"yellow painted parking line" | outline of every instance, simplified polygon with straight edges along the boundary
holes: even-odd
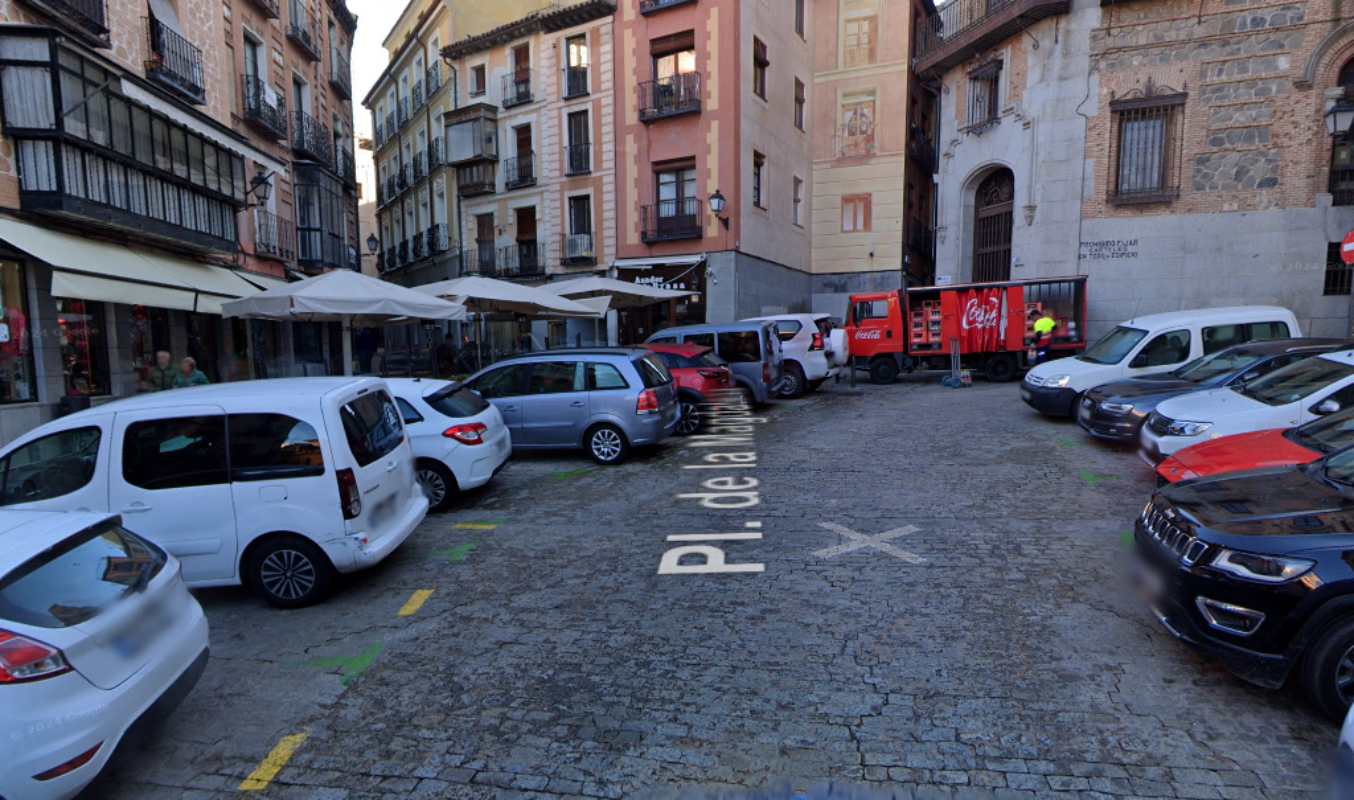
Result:
[[[238,787],[240,791],[260,791],[265,789],[288,762],[307,737],[305,732],[284,736],[251,774],[242,781]]]
[[[424,604],[431,595],[434,590],[430,589],[419,589],[414,592],[398,612],[398,616],[405,617],[415,614]]]
[[[497,524],[491,523],[469,523],[464,522],[454,524],[454,529],[465,530],[488,531],[496,530]]]

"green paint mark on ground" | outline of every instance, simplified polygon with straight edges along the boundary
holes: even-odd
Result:
[[[463,563],[471,553],[477,548],[477,542],[467,542],[440,550],[434,551],[433,555],[437,557],[445,558],[451,563]]]
[[[593,472],[596,468],[592,467],[585,467],[577,469],[552,473],[549,477],[554,480],[568,480],[585,476]]]
[[[1078,440],[1071,438],[1063,437],[1056,440],[1056,445],[1060,448],[1065,449],[1069,449],[1077,447],[1079,443]]]
[[[380,642],[369,646],[358,655],[350,658],[339,657],[314,660],[308,663],[310,667],[330,671],[336,670],[340,671],[342,685],[347,687],[370,667],[382,651],[383,646]]]
[[[1120,538],[1121,544],[1127,549],[1132,549],[1134,544],[1134,533],[1131,531],[1128,531],[1121,533]]]
[[[1090,488],[1095,488],[1099,483],[1117,480],[1119,476],[1093,473],[1088,470],[1082,470],[1078,472],[1078,477]]]

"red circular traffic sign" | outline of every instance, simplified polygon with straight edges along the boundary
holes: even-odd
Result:
[[[1342,241],[1340,253],[1342,261],[1347,265],[1354,265],[1354,229],[1346,235]]]

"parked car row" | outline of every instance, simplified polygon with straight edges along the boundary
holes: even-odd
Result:
[[[1236,308],[1157,315],[1123,323],[1079,357],[1050,362],[1030,371],[1021,390],[1026,402],[1046,413],[1074,414],[1088,434],[1098,439],[1133,444],[1154,470],[1160,487],[1146,503],[1135,524],[1136,576],[1154,615],[1171,634],[1219,660],[1244,680],[1273,689],[1295,680],[1319,710],[1336,719],[1354,704],[1354,562],[1347,556],[1354,551],[1354,341],[1302,338],[1292,314],[1281,308]]]

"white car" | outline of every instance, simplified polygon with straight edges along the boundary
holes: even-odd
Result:
[[[0,763],[0,797],[28,800],[74,797],[95,778],[124,738],[138,733],[172,711],[197,682],[208,660],[208,625],[199,604],[187,591],[177,560],[152,543],[122,528],[118,517],[102,513],[68,513],[0,510],[0,684],[7,740]]]
[[[1143,458],[1154,464],[1184,448],[1214,438],[1262,430],[1294,427],[1354,405],[1354,350],[1341,350],[1312,357],[1276,370],[1247,384],[1191,393],[1164,401],[1148,417],[1139,436]]]
[[[786,314],[752,318],[743,321],[772,322],[780,339],[783,354],[782,379],[779,385],[779,396],[789,398],[797,397],[808,391],[816,390],[825,381],[836,376],[846,355],[842,346],[841,362],[833,349],[835,341],[845,342],[844,334],[836,339],[832,337],[833,325],[829,314]]]
[[[396,406],[381,379],[351,377],[262,380],[163,391],[111,402],[46,423],[0,450],[0,506],[60,511],[89,510],[120,514],[132,528],[179,559],[189,587],[248,585],[277,607],[297,607],[321,600],[331,588],[335,572],[351,572],[377,563],[398,547],[424,518],[429,504],[414,479],[413,455]]]
[[[472,390],[450,381],[414,379],[387,379],[412,443],[416,464],[416,475],[433,511],[445,509],[457,492],[476,488],[487,483],[509,458],[512,448],[510,433],[499,410]]]
[[[1339,737],[1333,774],[1333,785],[1330,800],[1344,800],[1354,796],[1354,706],[1352,706],[1344,720]]]
[[[1021,386],[1022,401],[1049,416],[1074,416],[1080,396],[1091,388],[1124,379],[1167,372],[1203,355],[1207,355],[1237,344],[1260,340],[1296,338],[1302,336],[1298,321],[1289,309],[1269,306],[1244,306],[1166,312],[1138,317],[1119,324],[1077,356],[1057,359],[1040,364],[1029,370]]]

